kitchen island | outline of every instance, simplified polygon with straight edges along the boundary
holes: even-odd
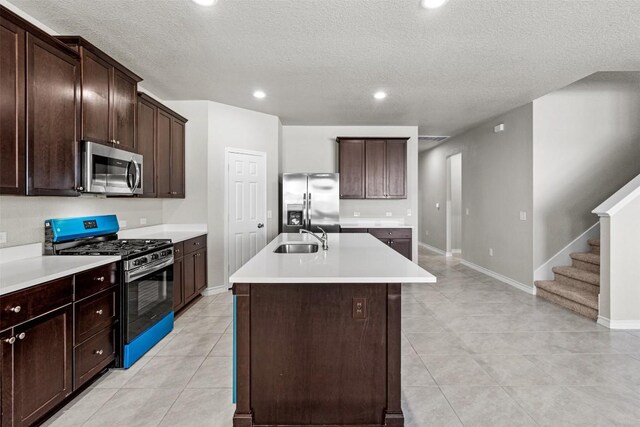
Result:
[[[402,426],[404,421],[401,405],[400,353],[401,341],[401,283],[434,283],[436,278],[369,234],[329,234],[329,249],[324,251],[317,239],[310,235],[281,234],[230,277],[234,295],[234,352],[236,409],[233,420],[234,426],[325,425]],[[284,249],[290,253],[276,253]]]

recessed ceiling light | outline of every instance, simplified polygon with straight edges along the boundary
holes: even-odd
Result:
[[[380,100],[384,99],[388,96],[387,95],[386,93],[382,91],[379,91],[374,94],[374,98]]]
[[[449,1],[447,0],[421,0],[421,6],[426,9],[434,9],[438,8],[442,6]]]
[[[266,93],[264,91],[258,90],[254,92],[253,95],[255,98],[262,99],[266,97]]]
[[[219,0],[191,0],[195,3],[201,6],[211,6],[215,5],[218,1]]]

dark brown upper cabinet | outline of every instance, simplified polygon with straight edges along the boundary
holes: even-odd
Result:
[[[80,36],[57,36],[59,40],[76,50],[80,54],[82,71],[81,92],[81,139],[109,144],[133,151],[137,151],[135,126],[137,103],[137,85],[142,79],[105,53]]]
[[[25,183],[26,151],[25,138],[26,124],[25,103],[26,99],[25,84],[25,39],[26,35],[25,29],[4,18],[4,9],[3,14],[0,18],[0,92],[2,99],[0,106],[0,194],[25,194]]]
[[[187,119],[178,114],[144,93],[138,93],[137,136],[138,150],[144,157],[143,174],[143,197],[174,198],[185,198],[185,127]]]
[[[0,87],[2,98],[0,105],[0,193],[22,195],[78,195],[79,171],[77,159],[78,153],[78,134],[80,67],[79,56],[75,51],[5,8],[0,6],[0,66]]]
[[[365,197],[365,141],[361,139],[339,139],[339,163],[340,185],[340,198],[345,199],[361,199]]]
[[[379,138],[357,137],[338,137],[339,151],[340,197],[344,199],[406,199],[407,138]]]

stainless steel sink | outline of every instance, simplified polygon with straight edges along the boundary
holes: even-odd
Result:
[[[318,252],[318,248],[319,248],[317,244],[307,244],[290,243],[286,244],[282,244],[275,249],[273,253],[291,253],[295,254],[314,253]]]

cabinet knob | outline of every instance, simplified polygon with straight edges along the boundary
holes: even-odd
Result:
[[[95,354],[100,355],[104,354],[103,353],[103,351],[101,348],[100,350],[96,350],[95,353]]]
[[[120,141],[116,141],[116,144],[119,145],[120,145]]]
[[[4,342],[9,344],[11,345],[15,343],[16,339],[15,337],[9,337],[11,338],[7,338],[3,340]]]
[[[101,309],[99,310],[98,311],[97,309],[96,314],[101,315],[103,314],[103,310]]]
[[[394,244],[394,241],[391,240],[389,243],[390,245]]]
[[[74,188],[76,191],[80,192],[84,191],[84,187],[82,186],[78,186]]]
[[[21,333],[17,336],[19,340],[23,340],[26,336],[26,334],[27,333],[23,332]]]
[[[105,278],[103,277],[105,276],[98,276],[100,277],[96,277],[95,280],[101,282],[103,282]]]
[[[21,310],[21,306],[17,305],[19,306],[11,307],[7,310],[12,312],[16,313],[19,313]]]

